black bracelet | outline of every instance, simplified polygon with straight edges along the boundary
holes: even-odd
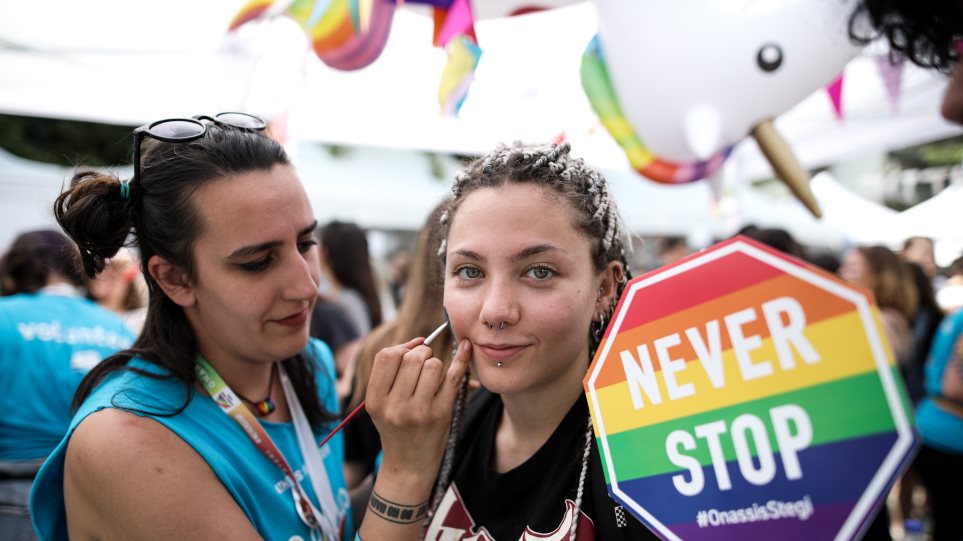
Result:
[[[413,506],[404,505],[393,502],[380,497],[373,489],[367,506],[376,515],[388,521],[403,524],[409,524],[422,520],[427,514],[427,509],[429,504],[429,500]]]

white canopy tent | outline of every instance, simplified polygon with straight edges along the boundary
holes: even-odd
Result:
[[[845,232],[849,241],[859,244],[886,244],[903,239],[895,226],[894,220],[898,213],[894,210],[861,197],[839,184],[830,173],[824,171],[812,178],[811,185],[814,194],[823,212],[823,221]]]
[[[373,229],[414,231],[420,228],[433,207],[450,193],[450,182],[459,163],[446,155],[431,156],[410,150],[352,147],[335,156],[319,144],[301,143],[292,149],[295,163],[320,223],[336,219],[353,221]],[[839,248],[850,240],[844,227],[827,220],[817,221],[794,199],[775,200],[747,186],[729,191],[719,202],[715,200],[707,182],[672,187],[638,180],[634,173],[625,171],[604,171],[628,228],[637,234],[683,236],[695,247],[706,246],[712,239],[730,236],[744,224],[786,228],[805,244]],[[73,174],[73,169],[22,159],[0,150],[0,250],[7,246],[18,232],[39,227],[56,227],[51,207],[62,186]],[[122,178],[131,176],[130,166],[114,170]]]
[[[712,239],[730,236],[745,224],[785,228],[804,244],[840,249],[849,244],[897,244],[909,235],[923,235],[945,240],[936,246],[943,262],[957,257],[963,244],[963,221],[957,210],[963,207],[963,187],[954,185],[932,199],[901,214],[861,198],[836,183],[827,172],[816,176],[813,181],[814,194],[825,212],[823,220],[815,220],[797,200],[787,197],[777,200],[743,184],[727,191],[719,201],[715,200],[708,183],[668,186],[641,181],[630,171],[604,171],[628,227],[637,234],[685,236],[694,247],[706,246]],[[355,147],[336,155],[315,143],[301,143],[292,149],[295,163],[320,223],[336,219],[355,221],[371,229],[414,231],[420,228],[433,206],[449,194],[450,182],[459,163],[446,155],[428,155],[410,150]],[[56,227],[51,206],[64,183],[72,177],[73,169],[22,159],[0,150],[0,250],[7,246],[18,232],[41,227]],[[123,178],[132,174],[129,166],[114,169]]]
[[[896,219],[896,226],[904,236],[923,236],[935,238],[943,238],[963,243],[963,183],[949,186],[933,197],[901,213]]]
[[[899,214],[894,220],[894,228],[900,233],[899,238],[907,238],[913,236],[923,236],[936,239],[934,248],[936,263],[941,266],[949,266],[951,262],[963,255],[963,184],[958,183],[949,186],[933,197]]]
[[[63,182],[68,181],[72,173],[69,168],[25,160],[0,149],[0,254],[7,249],[16,235],[24,231],[57,226],[53,217],[53,202],[60,190]]]

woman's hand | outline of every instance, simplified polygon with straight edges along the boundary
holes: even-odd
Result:
[[[468,340],[461,341],[450,367],[434,356],[431,349],[423,344],[424,338],[417,338],[407,343],[384,349],[375,356],[366,393],[366,408],[379,432],[383,448],[382,462],[373,491],[372,506],[396,506],[405,510],[410,521],[400,521],[389,518],[382,512],[373,512],[370,506],[362,524],[361,537],[365,539],[417,539],[423,516],[440,464],[448,436],[454,404],[470,359],[472,346]]]
[[[381,436],[383,451],[381,475],[388,470],[412,481],[423,479],[429,491],[437,473],[448,434],[454,403],[463,379],[471,353],[471,343],[464,339],[459,346],[457,354],[446,371],[444,362],[433,356],[431,349],[423,344],[424,338],[417,338],[407,343],[383,349],[375,357],[366,394],[366,407]]]

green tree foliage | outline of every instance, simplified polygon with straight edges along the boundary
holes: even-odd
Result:
[[[0,115],[0,147],[18,156],[33,160],[69,166],[111,166],[129,164],[132,156],[132,127],[78,121],[6,115]]]

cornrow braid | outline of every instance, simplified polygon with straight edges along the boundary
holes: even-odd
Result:
[[[581,458],[581,465],[576,495],[574,517],[569,530],[569,541],[576,541],[577,531],[584,494],[585,483],[589,466],[590,454],[593,438],[593,429],[591,417],[589,416],[587,421],[587,425],[585,437],[585,442]]]
[[[436,483],[432,500],[423,525],[421,539],[423,539],[451,481],[457,440],[461,430],[461,423],[468,399],[468,389],[470,377],[470,373],[466,371],[456,399],[449,431],[449,435]]]
[[[598,243],[593,247],[592,260],[597,270],[601,270],[609,260],[625,260],[623,224],[604,177],[596,170],[585,164],[584,160],[570,156],[571,146],[567,143],[557,144],[525,145],[517,142],[510,146],[501,145],[491,152],[475,160],[456,175],[452,188],[453,196],[439,222],[443,239],[447,239],[451,222],[461,202],[471,193],[479,188],[499,186],[510,183],[528,183],[537,185],[562,196],[570,202],[578,215],[576,226]],[[443,240],[438,254],[444,258],[448,244]]]

